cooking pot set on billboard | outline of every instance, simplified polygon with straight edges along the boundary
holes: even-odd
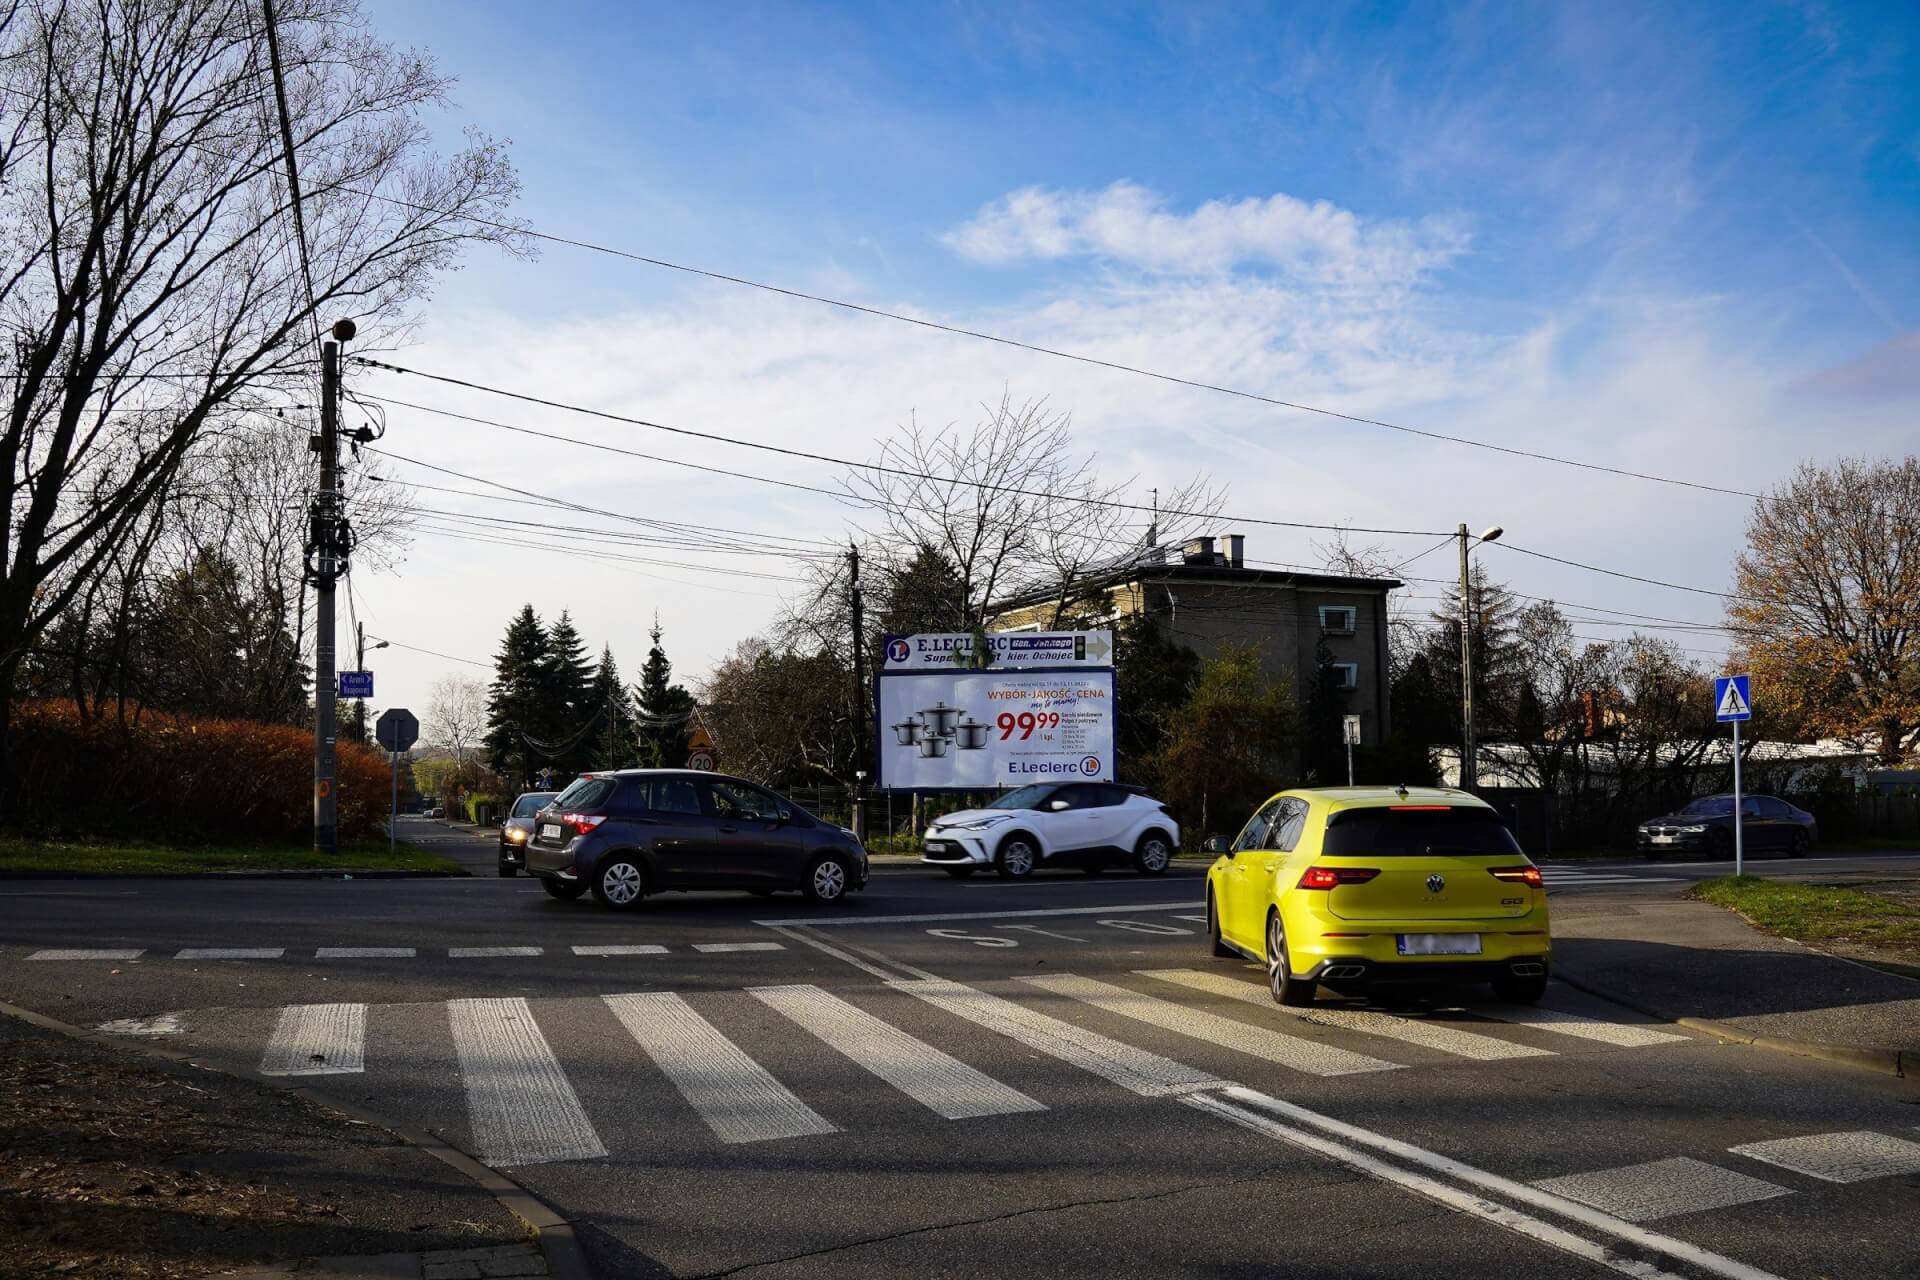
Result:
[[[970,714],[960,721],[961,710],[947,705],[942,701],[913,714],[891,726],[898,744],[903,747],[917,747],[921,759],[945,758],[951,746],[966,752],[986,749],[989,725],[975,720]]]

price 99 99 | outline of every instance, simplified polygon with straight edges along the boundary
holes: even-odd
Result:
[[[1023,712],[1019,713],[1003,712],[997,718],[996,723],[1002,741],[1009,740],[1017,730],[1022,741],[1028,740],[1036,729],[1042,730],[1057,727],[1061,718],[1059,712]]]

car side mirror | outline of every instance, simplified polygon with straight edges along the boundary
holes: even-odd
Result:
[[[1202,851],[1207,853],[1231,855],[1232,851],[1223,837],[1213,836],[1205,839],[1202,844]]]

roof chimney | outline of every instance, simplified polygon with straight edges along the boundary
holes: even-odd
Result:
[[[1229,567],[1236,568],[1244,568],[1244,536],[1237,534],[1229,534],[1224,536],[1226,562]]]
[[[1188,565],[1210,565],[1215,562],[1214,539],[1210,536],[1201,536],[1188,539],[1183,548],[1183,562]]]

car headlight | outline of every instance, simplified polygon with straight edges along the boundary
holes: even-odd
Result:
[[[1678,826],[1677,830],[1687,833],[1704,833],[1707,829],[1707,824],[1691,824]]]
[[[995,816],[951,824],[946,828],[947,830],[974,831],[984,830],[1003,822],[1011,820],[1009,817]]]
[[[527,838],[527,833],[518,829],[511,829],[506,834],[507,841],[511,843],[523,843]]]

